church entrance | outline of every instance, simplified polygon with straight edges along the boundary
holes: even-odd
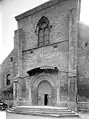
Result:
[[[44,94],[44,105],[48,105],[48,94]]]
[[[52,99],[52,89],[51,84],[47,81],[42,81],[38,86],[38,105],[46,106],[51,105]]]

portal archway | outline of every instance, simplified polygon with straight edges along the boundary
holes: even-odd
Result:
[[[57,100],[56,95],[56,83],[54,79],[52,78],[54,77],[49,74],[43,73],[40,74],[35,77],[36,78],[31,79],[31,91],[32,101],[32,105],[43,105],[41,106],[47,105],[54,106],[56,103],[56,98]],[[43,84],[44,80],[46,85],[46,86],[44,85],[45,88],[47,86],[49,91],[48,94],[45,89],[44,92],[45,93],[41,92],[44,94],[43,98],[39,90],[43,89],[41,88]]]
[[[48,81],[44,80],[45,81],[40,82],[37,88],[38,98],[38,105],[41,105],[46,106],[51,105],[52,97],[52,89],[51,85]]]

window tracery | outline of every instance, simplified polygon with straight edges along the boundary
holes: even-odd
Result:
[[[48,18],[47,18],[43,16],[39,21],[37,25],[38,29],[38,46],[42,46],[47,45],[49,44],[50,36],[50,26]]]

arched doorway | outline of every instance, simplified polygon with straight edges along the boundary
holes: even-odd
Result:
[[[49,82],[45,80],[45,81],[40,82],[37,88],[38,96],[38,105],[46,106],[51,105],[52,97],[52,88],[50,83]]]

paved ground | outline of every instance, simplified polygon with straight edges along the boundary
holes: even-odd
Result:
[[[19,115],[19,114],[11,114],[11,113],[7,113],[5,111],[0,111],[0,119],[29,119],[29,115]],[[89,113],[80,113],[80,119],[89,119]],[[35,116],[30,116],[30,119],[44,119],[44,117],[39,117],[39,116],[37,116],[35,117]],[[53,119],[53,118],[50,118],[50,117],[49,118],[48,117],[45,117],[45,119]],[[71,118],[63,118],[63,119],[71,119]],[[54,119],[57,119],[57,118],[54,118]],[[75,117],[74,119],[76,119]],[[62,119],[62,118],[61,119]],[[72,119],[73,119],[73,118]]]
[[[42,117],[37,116],[25,115],[15,114],[11,113],[7,113],[6,116],[7,118],[5,119],[56,119],[58,118],[48,117],[44,117],[40,116]],[[89,119],[89,113],[80,113],[80,118],[75,117],[69,118],[59,118],[62,119]]]
[[[57,117],[31,116],[32,115],[12,114],[12,113],[8,113],[6,115],[7,118],[6,119],[59,119],[59,118],[56,118]],[[80,119],[76,117],[72,117],[72,118],[67,118],[66,117],[65,118],[63,117],[63,118],[60,118],[60,119]],[[80,118],[81,119],[81,118]]]
[[[89,113],[80,113],[81,119],[89,119]]]
[[[0,111],[0,119],[6,119],[6,112],[4,111]]]

